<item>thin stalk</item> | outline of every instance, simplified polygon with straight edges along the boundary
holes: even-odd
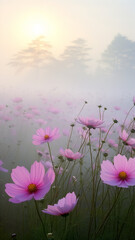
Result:
[[[117,195],[117,196],[114,201],[111,207],[104,218],[103,222],[102,223],[99,227],[96,233],[95,232],[95,237],[96,237],[101,230],[103,226],[104,226],[106,222],[114,207],[117,201],[121,191],[121,189],[120,189]],[[95,238],[95,239],[96,239],[97,238]]]
[[[73,126],[71,126],[71,130],[69,138],[67,145],[67,150],[69,147],[70,141],[72,136],[73,130]]]
[[[46,231],[45,230],[45,226],[39,212],[38,206],[36,200],[34,200],[35,205],[37,213],[41,223],[44,235],[45,239],[46,240],[47,240]]]
[[[49,142],[47,142],[48,147],[49,151],[50,157],[53,167],[54,173],[55,171],[55,169],[52,157],[51,150]]]
[[[125,126],[125,123],[129,114],[131,111],[135,106],[135,105],[133,105],[128,112],[125,119],[123,123],[123,126]]]

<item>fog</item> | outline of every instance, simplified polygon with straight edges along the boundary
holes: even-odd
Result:
[[[59,57],[54,57],[52,47],[44,36],[40,36],[32,41],[23,49],[13,55],[6,66],[6,70],[1,82],[1,103],[9,104],[14,97],[22,97],[25,102],[29,101],[34,104],[42,97],[47,98],[55,102],[55,98],[61,102],[69,101],[74,102],[82,105],[84,101],[88,101],[90,107],[93,111],[99,103],[105,107],[113,108],[115,106],[122,106],[125,111],[131,103],[134,95],[135,83],[135,42],[120,34],[117,34],[103,52],[100,59],[96,63],[94,70],[93,67],[93,61],[90,53],[91,49],[88,45],[86,40],[80,38],[70,43]],[[94,114],[89,112],[88,115]]]

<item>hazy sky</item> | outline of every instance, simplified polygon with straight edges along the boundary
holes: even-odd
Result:
[[[135,21],[135,0],[58,0],[7,0],[0,0],[0,48],[1,56],[0,61],[2,70],[4,69],[4,65],[9,61],[11,56],[20,50],[25,48],[29,42],[40,34],[45,34],[47,39],[53,46],[53,52],[57,56],[63,52],[65,46],[69,45],[70,42],[78,38],[84,38],[92,49],[90,52],[93,59],[99,59],[102,52],[112,40],[116,34],[120,33],[126,36],[131,40],[135,40],[135,29],[134,25]]]

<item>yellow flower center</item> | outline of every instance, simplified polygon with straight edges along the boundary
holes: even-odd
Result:
[[[35,184],[29,184],[28,187],[29,192],[32,193],[37,191],[37,188]]]
[[[119,173],[119,177],[121,180],[125,180],[127,177],[127,176],[126,172],[123,171]]]
[[[49,135],[45,135],[44,138],[45,140],[49,139]]]

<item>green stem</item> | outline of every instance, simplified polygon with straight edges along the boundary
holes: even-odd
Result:
[[[117,196],[114,201],[111,207],[104,218],[103,222],[102,223],[99,227],[96,233],[95,234],[95,238],[101,230],[104,225],[106,222],[109,216],[113,209],[113,208],[115,205],[117,201],[121,191],[121,189],[120,189],[117,195]]]
[[[84,107],[87,103],[86,100],[85,102],[77,116],[75,120],[78,118]]]
[[[71,126],[71,130],[69,138],[67,145],[67,150],[69,147],[70,141],[72,136],[73,130],[73,126]]]
[[[132,109],[135,107],[135,105],[133,105],[130,110],[129,110],[123,123],[123,127],[124,126],[127,118]]]
[[[49,143],[48,141],[47,143],[49,151],[50,157],[53,167],[54,173],[55,171],[55,169],[52,157],[51,150]]]
[[[41,223],[43,231],[45,238],[45,240],[47,240],[46,231],[45,230],[45,226],[39,212],[38,206],[36,200],[34,200],[37,213]]]

